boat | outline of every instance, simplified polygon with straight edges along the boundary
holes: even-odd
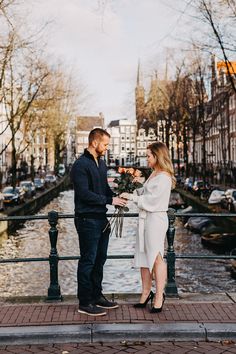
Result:
[[[186,213],[193,212],[193,207],[190,205],[188,206],[180,211],[180,212],[185,214]]]
[[[184,208],[185,204],[185,203],[182,198],[180,194],[177,192],[171,192],[169,204],[169,207],[176,209]]]
[[[210,218],[206,217],[190,217],[187,222],[184,226],[192,231],[194,231],[198,233],[200,233],[208,227],[208,226],[213,225],[215,226]]]
[[[221,190],[216,189],[212,191],[208,200],[208,204],[214,205],[215,204],[220,204],[225,195],[225,192]]]
[[[233,260],[231,263],[231,267],[230,271],[232,278],[236,279],[236,260]]]
[[[184,214],[192,212],[194,212],[193,207],[190,205],[186,207],[186,208],[178,210],[177,213],[177,214],[179,213]],[[181,218],[180,218],[183,224],[186,224],[189,218],[191,217],[187,216],[183,216],[185,215],[181,216]]]
[[[218,233],[203,233],[201,236],[201,240],[204,245],[210,246],[216,248],[220,248],[226,250],[230,250],[236,247],[236,233],[216,232]]]

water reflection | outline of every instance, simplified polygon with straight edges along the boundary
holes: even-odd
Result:
[[[226,268],[228,261],[213,261],[190,259],[188,260],[176,260],[176,280],[181,291],[205,292],[212,292],[231,291],[235,284]],[[46,295],[49,284],[49,266],[47,262],[34,262],[28,263],[0,264],[0,282],[1,296]],[[49,226],[46,220],[40,221],[30,221],[25,223],[24,227],[0,242],[0,258],[38,257],[45,257],[49,255],[50,246],[48,234]],[[133,267],[133,260],[108,260],[105,267],[104,278],[104,292],[141,292],[139,270]],[[212,255],[213,251],[203,248],[200,241],[200,236],[192,233],[183,228],[181,222],[177,221],[175,249],[177,253],[182,254],[186,253],[191,254],[202,253]],[[64,219],[59,221],[58,253],[63,256],[79,254],[78,239],[72,219]],[[124,222],[124,228],[123,237],[118,239],[112,236],[110,240],[109,254],[133,254],[137,222],[137,218],[127,218]],[[77,281],[76,283],[77,261],[59,261],[59,281],[63,295],[76,294]],[[73,213],[73,191],[65,191],[39,212],[45,214],[54,209],[61,213]],[[130,205],[130,212],[136,212],[135,205]]]

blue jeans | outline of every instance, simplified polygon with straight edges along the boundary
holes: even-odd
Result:
[[[81,218],[75,217],[75,225],[79,237],[80,255],[80,259],[78,265],[77,280],[78,278],[78,298],[81,305],[86,306],[91,303],[94,303],[100,296],[102,292],[103,267],[107,258],[107,253],[110,231],[110,227],[106,227],[108,221],[105,215],[103,219],[99,219]]]

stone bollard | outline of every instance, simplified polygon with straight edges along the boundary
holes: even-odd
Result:
[[[58,218],[58,213],[55,211],[50,211],[48,214],[48,219],[50,226],[49,235],[51,247],[49,258],[50,270],[50,285],[48,289],[48,293],[47,300],[62,300],[61,292],[60,290],[60,286],[58,282],[58,254],[56,246],[57,246],[57,240],[58,232],[57,228]]]
[[[178,292],[175,280],[175,253],[174,248],[175,226],[174,227],[175,219],[175,209],[171,208],[168,209],[169,226],[167,232],[168,249],[167,250],[167,278],[166,293],[167,295],[172,297],[176,297],[178,296]]]

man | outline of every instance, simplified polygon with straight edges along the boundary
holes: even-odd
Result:
[[[103,267],[107,257],[107,252],[110,230],[107,226],[108,221],[106,217],[107,208],[105,204],[110,204],[120,206],[126,206],[127,200],[114,196],[107,182],[107,168],[105,163],[101,156],[105,155],[109,144],[110,136],[104,129],[96,128],[91,131],[89,135],[89,146],[79,158],[75,162],[72,167],[71,174],[75,195],[74,199],[75,205],[75,225],[79,237],[80,253],[81,257],[78,266],[78,290],[79,308],[78,312],[93,316],[106,315],[105,309],[110,309],[118,307],[117,303],[109,301],[105,298],[102,291]]]

